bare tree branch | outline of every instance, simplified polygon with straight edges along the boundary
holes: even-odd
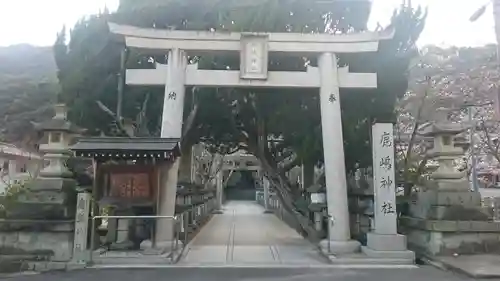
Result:
[[[405,196],[409,196],[411,193],[411,186],[412,184],[409,178],[410,176],[410,164],[416,139],[422,116],[423,109],[425,105],[429,92],[431,85],[431,81],[429,77],[427,77],[427,84],[418,109],[411,135],[406,152],[406,155],[404,155],[404,169],[403,173],[404,185],[404,192]]]
[[[120,132],[120,133],[125,135],[129,137],[134,137],[130,135],[129,135],[127,131],[123,125],[122,120],[112,111],[100,101],[96,101],[97,104],[101,110],[102,110],[109,115],[115,120],[115,124]]]
[[[300,164],[301,164],[301,159],[298,157],[294,157],[294,159],[288,163],[284,165],[282,169],[284,172],[288,172],[289,171]]]

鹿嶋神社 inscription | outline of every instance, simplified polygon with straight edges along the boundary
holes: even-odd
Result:
[[[367,233],[367,245],[362,247],[363,252],[370,257],[393,259],[405,264],[413,264],[415,259],[414,253],[406,249],[406,236],[398,234],[397,229],[396,188],[395,163],[395,153],[394,151],[395,145],[393,129],[393,124],[387,123],[377,123],[372,126],[372,147],[374,182],[374,225],[373,230]]]
[[[381,234],[393,234],[397,233],[396,227],[397,225],[396,221],[397,215],[396,209],[394,156],[394,147],[393,124],[380,123],[373,125],[372,131],[374,178],[375,208],[374,212],[375,216],[375,232]]]
[[[89,220],[91,195],[87,193],[79,193],[77,198],[77,202],[75,223],[74,244],[73,255],[73,259],[77,262],[81,262],[87,260],[85,254],[87,250],[87,243]]]

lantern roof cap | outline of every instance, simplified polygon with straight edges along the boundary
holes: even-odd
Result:
[[[32,122],[36,130],[41,131],[56,131],[72,133],[79,134],[85,132],[85,129],[80,128],[73,124],[67,120],[67,107],[63,104],[58,104],[54,106],[55,114],[52,119],[38,123]]]

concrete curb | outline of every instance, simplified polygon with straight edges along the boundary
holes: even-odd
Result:
[[[161,265],[141,264],[129,265],[102,265],[90,267],[87,270],[98,269],[158,269],[168,268],[171,269],[198,269],[202,268],[211,269],[243,269],[247,268],[256,269],[295,269],[302,268],[307,269],[311,268],[324,269],[379,269],[383,270],[392,269],[414,269],[418,268],[417,266],[407,265],[383,265],[371,264],[373,265],[365,264],[335,264],[331,265],[327,264],[303,264],[299,263],[281,264],[220,264],[192,263],[190,264],[179,264],[173,265],[169,264]]]
[[[26,272],[14,273],[0,273],[0,279],[15,278],[15,277],[26,276],[36,275],[41,274],[40,272],[28,271],[24,271]]]
[[[15,278],[15,277],[26,276],[38,275],[47,273],[52,272],[71,272],[73,271],[84,270],[88,268],[86,265],[82,264],[77,264],[69,262],[70,263],[65,263],[65,267],[64,268],[58,267],[51,268],[50,264],[52,263],[48,262],[43,266],[45,267],[40,270],[36,270],[37,265],[33,264],[30,265],[31,269],[29,270],[24,271],[15,273],[0,273],[0,279]]]

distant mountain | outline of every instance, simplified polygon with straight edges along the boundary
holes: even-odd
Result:
[[[31,122],[44,120],[50,117],[52,112],[51,107],[55,102],[58,90],[57,75],[56,77],[57,69],[51,47],[37,47],[29,45],[15,45],[6,47],[0,47],[0,140],[17,144],[22,146],[29,145],[34,141],[33,136],[34,131]]]

